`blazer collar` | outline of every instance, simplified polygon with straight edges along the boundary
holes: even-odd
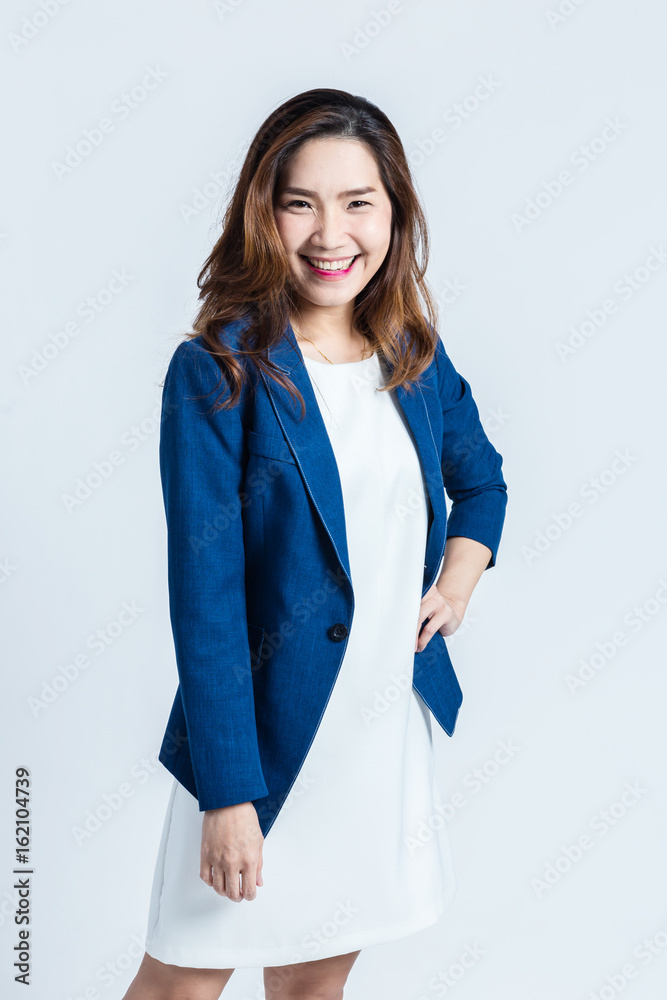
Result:
[[[288,322],[282,338],[268,349],[267,357],[285,373],[304,398],[307,416],[300,420],[300,405],[273,379],[261,373],[274,410],[289,443],[309,493],[329,535],[340,561],[351,583],[351,577],[345,527],[343,495],[336,460],[305,363],[292,327]],[[432,511],[425,555],[424,592],[432,585],[441,560],[445,541],[446,508],[441,466],[441,448],[434,438],[426,401],[421,388],[416,384],[410,391],[399,385],[394,392],[413,434],[425,479]],[[435,402],[440,405],[436,395]]]

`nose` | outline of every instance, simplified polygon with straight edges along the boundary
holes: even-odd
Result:
[[[348,242],[348,238],[345,231],[344,220],[336,208],[324,209],[319,217],[315,216],[313,227],[310,237],[311,244],[326,252],[335,252],[345,247]]]

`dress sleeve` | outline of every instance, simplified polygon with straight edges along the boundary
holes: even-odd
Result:
[[[438,334],[436,353],[438,373],[438,388],[443,417],[443,434],[441,467],[446,492],[452,502],[447,524],[447,537],[459,535],[474,539],[488,546],[492,553],[486,569],[494,567],[503,526],[507,501],[507,487],[501,471],[502,457],[489,440],[482,426],[469,383],[457,372]]]
[[[210,412],[224,384],[220,385],[220,368],[208,351],[189,340],[179,344],[170,361],[163,390],[159,453],[161,479],[167,525],[169,609],[190,753],[201,811],[252,800],[268,794],[260,763],[255,716],[246,611],[242,508],[244,436],[238,407]]]

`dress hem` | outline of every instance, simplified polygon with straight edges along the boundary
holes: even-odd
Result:
[[[317,953],[307,957],[298,957],[298,947],[292,945],[269,950],[263,949],[245,949],[241,952],[237,949],[226,958],[224,948],[213,951],[200,951],[195,955],[191,950],[170,946],[163,946],[151,939],[146,939],[145,950],[150,956],[164,963],[183,967],[221,969],[260,968],[294,964],[332,957],[408,936],[435,924],[449,907],[454,895],[454,890],[445,903],[430,907],[423,912],[420,919],[371,930],[361,934],[351,934],[331,940],[331,947],[324,946],[317,948]]]

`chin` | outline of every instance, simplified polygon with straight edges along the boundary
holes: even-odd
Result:
[[[303,299],[306,299],[312,303],[323,307],[343,305],[355,300],[356,297],[362,289],[356,288],[354,289],[342,289],[333,291],[329,294],[323,293],[318,294],[311,289],[305,289],[299,293]]]

